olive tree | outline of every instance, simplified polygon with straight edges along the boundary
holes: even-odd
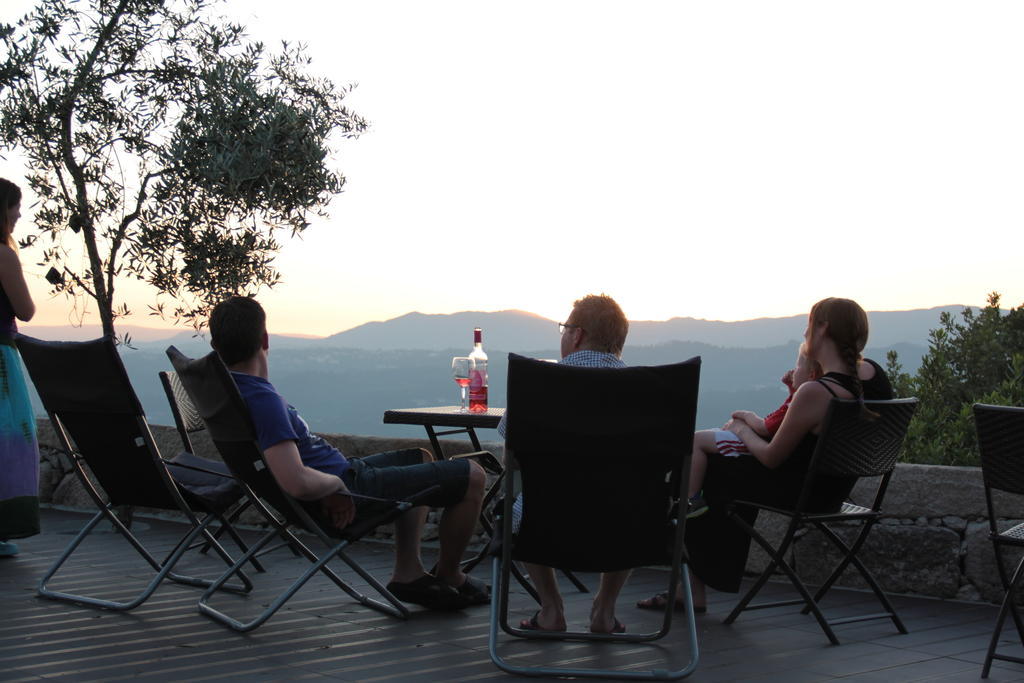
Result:
[[[310,61],[301,47],[284,43],[276,54],[247,38],[242,26],[214,16],[208,0],[40,0],[33,11],[12,25],[0,23],[0,148],[20,151],[29,165],[27,181],[39,201],[34,214],[38,230],[22,240],[22,246],[36,246],[55,291],[95,300],[105,334],[114,334],[114,320],[129,311],[114,298],[120,278],[136,278],[155,288],[153,311],[199,326],[210,306],[230,293],[248,293],[280,281],[273,263],[280,235],[294,236],[306,229],[310,215],[323,215],[328,201],[343,188],[344,176],[331,167],[334,144],[363,132],[366,122],[341,104],[349,90],[307,73]]]

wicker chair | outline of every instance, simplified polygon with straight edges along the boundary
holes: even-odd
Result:
[[[733,623],[742,611],[803,604],[803,613],[811,612],[832,644],[840,644],[832,625],[876,619],[890,618],[900,633],[908,633],[905,626],[872,574],[857,556],[873,526],[881,517],[881,505],[905,437],[908,425],[917,405],[917,399],[860,402],[853,400],[832,399],[795,509],[784,509],[738,499],[731,504],[730,517],[769,554],[771,560],[758,579],[725,619],[726,624]],[[785,559],[799,529],[805,525],[811,525],[822,533],[841,553],[841,559],[831,574],[812,596],[795,571]],[[856,568],[884,608],[883,612],[827,620],[818,605],[849,565]],[[808,509],[808,503],[816,498],[815,489],[827,477],[851,478],[868,477],[877,478],[877,485],[870,508],[836,499],[832,512]],[[737,512],[744,506],[776,513],[789,518],[789,523],[779,544],[775,547]],[[751,604],[753,599],[777,569],[784,573],[801,596],[797,599]],[[850,545],[829,525],[860,522],[861,529]]]
[[[1003,552],[1005,547],[1024,548],[1024,522],[1000,532],[996,522],[998,517],[993,494],[996,490],[1019,495],[1024,493],[1024,408],[976,404],[973,408],[979,448],[990,530],[999,576],[1005,593],[983,665],[982,678],[988,678],[993,659],[1024,664],[1023,658],[997,653],[998,641],[1007,616],[1012,616],[1019,638],[1024,646],[1024,624],[1014,599],[1024,571],[1024,557],[1018,564],[1012,575],[1008,574]]]

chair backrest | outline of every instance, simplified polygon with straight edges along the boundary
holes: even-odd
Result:
[[[185,450],[191,453],[195,452],[191,440],[190,435],[206,430],[205,425],[175,372],[162,371],[158,373],[170,406],[175,424]]]
[[[663,562],[667,556],[670,492],[665,478],[674,471],[681,471],[680,486],[685,483],[695,423],[700,359],[659,367],[585,368],[539,361],[510,354],[508,367],[506,451],[511,465],[522,472],[523,514],[512,556],[516,559],[581,571],[596,570],[607,571]]]
[[[873,477],[890,473],[895,467],[910,421],[917,406],[917,398],[862,402],[833,398],[829,405],[810,468],[816,474],[839,477]]]
[[[282,491],[266,465],[249,410],[229,371],[215,351],[201,358],[191,360],[171,345],[166,352],[174,367],[178,378],[223,460],[235,477],[245,483],[262,499],[286,518],[288,522],[309,528],[311,520],[302,518],[296,509],[296,503]]]
[[[19,335],[17,345],[44,407],[65,449],[78,453],[85,461],[112,504],[178,509],[180,497],[160,457],[141,406],[133,389],[112,338],[108,337],[82,342],[63,342],[45,341]]]
[[[978,441],[983,478],[986,487],[1018,494],[1024,494],[1024,408],[981,404],[974,404],[973,409]]]
[[[879,511],[917,403],[916,398],[881,401],[859,401],[833,398],[830,402],[816,446],[812,455],[797,504],[796,510],[826,513],[838,511],[850,495],[859,477],[873,477],[878,479],[870,509]]]

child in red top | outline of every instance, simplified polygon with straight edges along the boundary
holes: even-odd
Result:
[[[706,510],[706,506],[698,495],[702,488],[707,465],[708,454],[718,454],[728,457],[750,455],[743,441],[734,432],[723,429],[703,430],[695,432],[689,485],[690,507],[688,517],[697,516]],[[732,419],[744,422],[765,439],[770,439],[779,429],[796,389],[805,382],[816,379],[822,375],[820,365],[809,360],[805,352],[805,345],[801,343],[795,367],[785,373],[781,380],[789,390],[789,394],[783,405],[762,419],[752,411],[736,411],[732,413]]]

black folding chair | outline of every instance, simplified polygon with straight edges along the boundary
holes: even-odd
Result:
[[[998,641],[1007,616],[1011,615],[1022,644],[1024,646],[1024,627],[1015,598],[1024,570],[1024,557],[1017,565],[1012,577],[1008,576],[1003,550],[1006,546],[1018,548],[1024,547],[1024,522],[1000,532],[996,522],[998,518],[992,492],[998,490],[1013,494],[1024,494],[1024,408],[977,404],[973,408],[978,440],[990,530],[999,576],[1005,592],[983,665],[982,678],[988,677],[993,659],[1024,664],[1023,658],[997,653]]]
[[[695,671],[699,657],[689,580],[683,546],[685,517],[675,522],[672,508],[685,499],[696,411],[700,358],[665,367],[589,368],[548,363],[509,354],[507,393],[506,472],[521,479],[523,510],[519,531],[513,534],[512,513],[516,477],[507,475],[500,537],[495,549],[489,647],[491,659],[502,670],[519,675],[568,676],[626,679],[679,679]],[[579,571],[614,571],[649,565],[669,565],[666,608],[660,630],[645,633],[597,634],[581,631],[554,632],[522,629],[509,624],[509,586],[513,560]],[[573,667],[524,666],[499,653],[499,630],[519,638],[572,639],[634,643],[658,640],[669,633],[680,576],[688,618],[689,663],[678,670],[637,671]]]
[[[725,619],[726,624],[732,623],[742,611],[803,604],[803,613],[811,612],[832,644],[840,644],[831,626],[882,618],[890,618],[900,633],[907,634],[907,629],[872,574],[857,556],[871,529],[882,515],[881,506],[911,419],[918,402],[912,398],[883,401],[864,401],[832,399],[795,509],[786,509],[738,499],[730,504],[729,516],[768,553],[771,560],[758,579]],[[832,542],[841,554],[841,559],[830,575],[812,596],[785,558],[799,529],[810,524]],[[852,563],[884,608],[884,612],[827,620],[818,605],[836,581]],[[788,517],[790,523],[776,548],[739,513],[743,507],[769,511]],[[781,569],[800,595],[799,599],[749,604],[777,569]],[[870,508],[843,501],[856,478],[877,477],[877,485]],[[860,530],[852,544],[848,544],[830,525],[859,523]],[[836,486],[838,477],[844,492],[832,503],[821,506],[819,488]]]
[[[196,466],[198,462],[211,463],[197,455],[191,436],[205,432],[206,427],[175,372],[161,371],[158,375],[165,392],[183,448],[170,462],[176,465]],[[242,496],[237,504],[228,512],[223,515],[229,524],[219,526],[213,533],[215,538],[219,538],[225,532],[229,532],[240,517],[253,503],[247,496]],[[251,563],[259,573],[265,570],[257,558],[287,545],[295,556],[301,555],[297,549],[285,543],[280,543],[262,551],[252,558]],[[190,475],[188,470],[181,471],[176,468],[173,472],[180,480]],[[230,476],[228,468],[222,462],[216,462],[215,466]],[[201,552],[206,553],[210,548],[209,544],[203,544]]]
[[[241,497],[241,489],[230,475],[218,472],[211,461],[197,460],[174,468],[188,470],[187,482],[177,480],[167,468],[174,463],[162,459],[111,337],[84,342],[49,342],[18,335],[18,347],[60,443],[63,452],[98,510],[41,579],[37,591],[40,596],[117,610],[129,610],[143,603],[166,578],[189,586],[208,587],[213,582],[173,572],[175,565],[194,541],[205,540],[229,567],[234,561],[207,528],[214,519],[227,524],[223,514]],[[98,524],[106,518],[156,572],[145,588],[131,600],[117,601],[51,590],[47,584]],[[162,561],[156,559],[134,533],[114,513],[115,506],[136,506],[182,512],[189,524],[188,530]],[[228,575],[236,574],[243,584],[229,589],[248,593],[253,584],[238,567]],[[92,473],[103,492],[94,485],[88,473]],[[235,534],[240,549],[247,549]]]
[[[375,503],[372,511],[363,512],[341,532],[331,527],[322,516],[316,504],[299,501],[285,492],[274,479],[259,447],[249,411],[229,371],[215,352],[194,360],[185,357],[172,345],[167,352],[180,381],[205,424],[214,443],[228,467],[241,483],[256,509],[264,516],[270,528],[261,538],[208,588],[199,601],[199,611],[239,632],[251,631],[264,623],[316,574],[321,573],[359,603],[398,618],[406,619],[410,612],[390,591],[345,552],[348,547],[382,524],[390,523],[436,489],[431,487],[410,497],[407,502],[368,498]],[[311,565],[257,616],[244,623],[209,605],[214,595],[235,571],[275,538],[280,538],[299,551]],[[366,597],[326,565],[335,558],[340,559],[373,588],[386,602]],[[289,529],[289,525],[313,534],[328,550],[320,557]]]

